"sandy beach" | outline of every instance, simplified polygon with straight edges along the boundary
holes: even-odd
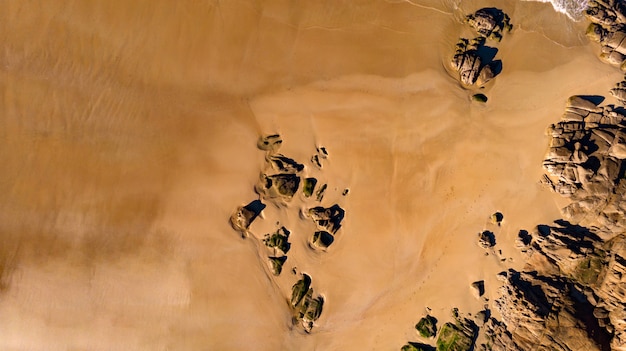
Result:
[[[541,185],[542,162],[549,144],[545,129],[558,120],[570,95],[605,94],[624,76],[597,58],[599,49],[584,37],[586,22],[574,22],[545,3],[516,1],[331,1],[215,1],[166,1],[9,1],[1,12],[0,88],[2,92],[0,200],[0,279],[0,349],[11,350],[396,350],[409,340],[419,340],[413,327],[427,309],[444,323],[454,306],[465,313],[479,312],[486,302],[471,295],[470,283],[484,279],[487,300],[498,297],[497,272],[524,266],[524,258],[514,245],[518,232],[558,219],[567,201]],[[284,205],[269,204],[249,228],[253,235],[243,240],[228,222],[236,208],[259,198],[253,189],[267,160],[256,144],[259,137],[273,133],[282,136],[281,153],[305,165],[303,173],[329,185],[321,202],[298,195]],[[457,39],[474,35],[462,18],[485,6],[497,6],[509,15],[514,28],[495,46],[503,71],[480,91],[490,98],[484,105],[471,100],[477,89],[463,89],[450,65]],[[313,276],[313,288],[325,298],[324,310],[310,335],[294,328],[287,298],[300,272]],[[301,214],[307,207],[337,204],[345,210],[345,219],[327,252],[312,251],[307,244],[315,225]],[[281,276],[270,276],[259,239],[281,226],[291,230],[291,248]],[[489,256],[477,243],[478,232],[493,230],[497,244]],[[320,170],[309,161],[321,145],[329,152]],[[496,210],[505,216],[500,227],[489,220]]]

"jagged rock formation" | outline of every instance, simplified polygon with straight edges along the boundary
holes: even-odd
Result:
[[[584,294],[589,292],[586,287],[569,278],[558,275],[545,275],[535,271],[521,272],[510,270],[506,277],[506,282],[502,289],[500,298],[494,303],[502,316],[503,327],[496,321],[490,321],[487,333],[489,342],[487,349],[494,350],[528,350],[532,349],[547,350],[609,350],[610,333],[593,317],[593,306]]]
[[[322,229],[334,234],[338,231],[341,226],[341,223],[345,215],[345,211],[338,205],[336,204],[328,208],[326,208],[319,206],[315,207],[308,210],[308,216],[317,224],[318,228]]]
[[[453,312],[456,321],[446,323],[441,327],[436,344],[436,351],[469,351],[473,350],[476,339],[478,335],[478,328],[473,321],[458,315],[456,308]]]
[[[245,238],[248,234],[248,229],[250,225],[257,217],[266,206],[265,204],[258,200],[254,200],[247,205],[239,207],[231,217],[230,220],[231,226],[237,231]]]
[[[421,336],[425,338],[430,338],[435,336],[437,332],[437,328],[436,326],[437,320],[434,316],[427,315],[419,320],[419,321],[415,326],[415,328],[419,334]]]
[[[600,57],[602,60],[614,66],[620,67],[621,71],[626,71],[626,66],[624,62],[626,59],[626,29],[626,5],[623,1],[617,0],[590,0],[585,15],[592,22],[587,29],[587,35],[593,40],[601,44],[601,51]]]
[[[456,51],[452,61],[452,68],[458,72],[460,81],[466,86],[470,86],[474,85],[479,87],[483,86],[497,75],[501,69],[501,62],[498,60],[494,61],[493,59],[497,50],[491,47],[485,46],[485,37],[480,37],[470,40],[463,38],[460,39],[456,46]]]
[[[325,250],[334,242],[334,236],[330,233],[326,231],[316,231],[313,236],[311,240],[311,244],[314,248],[318,249]]]
[[[492,231],[484,230],[478,234],[478,242],[479,246],[485,249],[491,248],[491,247],[495,246],[496,242],[495,235]]]
[[[550,147],[543,164],[546,174],[542,182],[561,195],[571,197],[572,203],[564,211],[568,219],[578,222],[585,217],[597,219],[608,232],[619,232],[626,224],[624,214],[625,204],[622,200],[625,188],[621,180],[624,175],[623,159],[626,158],[626,140],[625,135],[626,117],[623,109],[611,105],[598,107],[596,103],[576,95],[569,99],[565,112],[558,123],[548,128],[548,134],[551,138]],[[607,234],[602,237],[607,240],[611,234]]]
[[[502,11],[496,8],[483,8],[478,10],[473,14],[468,15],[466,18],[467,23],[480,35],[492,40],[501,41],[502,37],[505,32],[510,32],[512,28],[512,24],[510,22],[510,17]]]
[[[474,348],[479,329],[473,321],[460,315],[458,309],[454,308],[452,312],[453,321],[444,324],[439,330],[436,342],[436,348],[430,345],[421,343],[409,342],[400,349],[403,351],[427,350],[438,351],[472,351]],[[436,324],[437,320],[433,317],[429,315],[422,318],[415,327],[420,335],[425,338],[434,337],[437,333]]]
[[[479,281],[477,281],[472,283],[471,285],[472,293],[475,296],[473,297],[479,298],[483,296],[485,292],[485,285],[483,280]]]
[[[314,291],[311,287],[312,280],[310,276],[304,273],[302,278],[292,286],[292,294],[290,302],[294,316],[293,315],[294,324],[300,324],[306,332],[310,332],[314,325],[314,323],[320,316],[322,312],[324,302],[324,298],[320,296],[314,297]]]
[[[481,347],[485,350],[626,350],[626,258],[623,200],[626,188],[622,179],[625,142],[622,134],[626,125],[622,107],[599,106],[597,97],[573,96],[569,101],[560,122],[549,127],[550,145],[544,164],[546,171],[543,182],[556,192],[571,199],[572,203],[562,210],[569,220],[557,220],[553,225],[540,225],[531,233],[523,230],[519,232],[516,245],[528,256],[527,266],[521,272],[510,270],[500,276],[505,283],[494,305],[502,317],[501,322],[491,318],[484,327],[487,342]]]
[[[619,82],[615,85],[615,87],[610,90],[611,95],[615,97],[622,105],[626,104],[626,77],[623,81]]]
[[[512,27],[509,16],[500,10],[495,8],[483,8],[467,16],[465,21],[480,35],[473,39],[460,38],[456,46],[455,54],[451,62],[451,66],[459,75],[459,79],[465,87],[476,87],[480,88],[497,76],[502,71],[502,62],[494,59],[498,49],[484,45],[489,38],[497,41],[501,40],[504,32],[510,31]],[[487,102],[488,98],[483,94],[473,94],[472,99],[478,102]]]
[[[247,205],[238,207],[230,219],[231,226],[245,238],[251,237],[258,251],[259,257],[266,258],[264,270],[272,283],[282,292],[293,315],[294,326],[309,334],[322,313],[325,299],[311,288],[311,277],[305,273],[292,287],[290,277],[280,276],[285,264],[289,262],[287,254],[291,255],[290,231],[284,226],[277,222],[278,229],[274,232],[260,236],[250,229],[252,222],[261,215],[267,203],[273,204],[280,211],[298,210],[296,208],[308,208],[301,213],[301,219],[308,217],[314,222],[317,228],[310,236],[309,247],[323,254],[335,241],[335,235],[341,226],[346,212],[337,203],[327,208],[319,205],[311,207],[310,202],[314,201],[321,202],[325,196],[328,186],[325,182],[318,187],[318,179],[309,175],[311,168],[306,169],[305,165],[278,152],[283,142],[279,134],[259,137],[256,147],[265,152],[265,165],[261,171],[259,180],[254,189],[260,198],[251,202]],[[312,172],[319,174],[322,167],[322,162],[328,159],[329,154],[325,147],[316,147],[317,154],[310,159],[314,167]],[[292,201],[305,205],[294,208],[290,206]],[[306,258],[298,261],[299,266],[307,264]],[[296,266],[291,266],[291,272],[297,273]],[[288,292],[291,285],[291,298]],[[347,195],[347,188],[342,194]]]
[[[412,342],[409,342],[401,348],[401,351],[434,351],[436,350],[433,346],[425,344]]]

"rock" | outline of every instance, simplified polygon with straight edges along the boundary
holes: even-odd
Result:
[[[571,198],[572,202],[564,212],[569,216],[565,218],[573,220],[590,211],[599,211],[601,217],[610,222],[611,227],[626,227],[626,220],[612,212],[611,208],[619,208],[622,196],[615,193],[619,190],[624,167],[622,163],[626,156],[625,120],[626,116],[622,114],[624,110],[608,106],[598,106],[594,99],[599,101],[598,97],[573,96],[568,101],[565,113],[560,122],[548,128],[548,134],[551,138],[550,148],[542,165],[546,171],[542,183],[561,195]],[[573,116],[580,118],[575,121]]]
[[[615,97],[622,105],[626,104],[626,77],[624,80],[616,84],[616,86],[610,90],[611,95]]]
[[[495,246],[496,242],[494,233],[490,231],[486,230],[478,234],[479,241],[479,246],[486,249]]]
[[[624,70],[624,62],[626,58],[626,25],[625,6],[622,1],[610,0],[590,0],[585,13],[586,17],[592,22],[587,29],[587,35],[590,39],[600,43],[602,50],[601,59],[610,64],[619,67]]]
[[[499,212],[494,212],[496,213],[492,214],[490,218],[492,223],[497,225],[500,226],[503,219],[503,214]]]
[[[503,34],[510,31],[512,27],[509,16],[497,8],[483,8],[478,10],[473,14],[468,15],[466,18],[467,23],[477,32],[484,37],[498,41],[501,41]]]
[[[308,214],[313,220],[319,228],[324,229],[329,232],[335,234],[340,227],[345,214],[345,211],[339,206],[336,204],[328,208],[325,208],[320,206],[312,208],[308,210]]]
[[[294,160],[285,156],[280,154],[271,155],[268,159],[273,168],[282,173],[287,173],[294,174],[300,172],[304,169],[304,165],[300,164]]]
[[[409,342],[401,348],[401,351],[434,351],[436,350],[433,346],[425,344],[419,343]]]
[[[486,103],[488,100],[487,96],[479,93],[480,94],[475,94],[472,96],[472,100],[478,102],[482,103]]]
[[[261,150],[270,152],[274,152],[278,150],[280,147],[282,143],[282,138],[277,134],[272,134],[274,135],[269,135],[260,137],[257,143],[257,147]]]
[[[262,175],[260,183],[255,187],[258,193],[265,198],[273,199],[278,198],[285,200],[290,200],[298,190],[300,182],[300,177],[294,174],[286,173],[287,174],[266,175]]]
[[[316,194],[316,200],[319,202],[321,202],[325,194],[325,192],[327,188],[327,184],[323,184],[317,191],[315,194]]]
[[[419,334],[421,336],[425,338],[430,338],[435,336],[437,331],[436,322],[437,324],[437,319],[429,315],[427,315],[419,320],[419,321],[415,326],[415,328]]]
[[[317,179],[315,178],[305,178],[303,188],[303,192],[305,197],[310,197],[313,193],[314,190],[317,183]]]
[[[478,327],[483,326],[485,322],[489,319],[490,315],[490,310],[486,309],[485,310],[479,311],[474,317],[474,321]]]
[[[483,296],[485,292],[484,282],[482,279],[481,281],[477,281],[472,283],[471,286],[472,293],[475,298],[479,298]]]
[[[273,274],[277,276],[281,274],[283,266],[288,257],[284,256],[279,256],[281,257],[268,257],[271,269]]]
[[[484,45],[484,38],[476,38],[472,40],[461,38],[457,44],[457,48],[454,56],[452,60],[452,68],[458,72],[460,81],[466,86],[470,86],[474,85],[480,87],[495,77],[499,72],[500,61],[493,61],[493,58],[498,50]]]
[[[291,304],[294,307],[298,305],[302,300],[309,289],[312,281],[310,276],[306,274],[303,274],[303,277],[293,285],[292,289]]]
[[[263,240],[263,242],[267,247],[271,248],[276,249],[285,254],[289,251],[291,245],[288,240],[290,233],[285,227],[281,227],[274,233],[270,234],[266,234]]]
[[[469,351],[473,349],[478,332],[477,326],[471,320],[455,316],[455,323],[446,323],[441,327],[436,344],[437,346],[436,351]]]
[[[245,206],[239,207],[231,217],[230,220],[231,226],[237,231],[245,238],[248,234],[248,229],[250,225],[258,216],[261,212],[266,206],[265,204],[258,200],[254,200]]]
[[[310,287],[312,282],[311,277],[306,274],[303,274],[303,278],[294,284],[292,288],[291,306],[292,306],[294,314],[294,321],[300,324],[307,333],[311,331],[314,325],[314,323],[320,316],[323,310],[324,298],[320,296],[314,297],[314,290]]]
[[[312,245],[314,248],[318,248],[324,250],[325,250],[334,242],[334,238],[332,234],[331,234],[326,231],[316,231],[313,236],[312,239]]]

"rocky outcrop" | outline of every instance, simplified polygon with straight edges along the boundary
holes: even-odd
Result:
[[[300,219],[310,218],[318,228],[310,233],[309,248],[315,250],[316,254],[323,255],[336,240],[335,235],[341,227],[346,212],[337,204],[326,207],[311,202],[322,202],[327,191],[337,197],[337,188],[328,191],[328,184],[324,183],[318,186],[318,178],[310,175],[320,175],[322,166],[329,158],[328,150],[322,146],[316,148],[316,155],[310,159],[313,167],[307,166],[278,152],[283,142],[281,135],[273,134],[260,137],[257,141],[257,147],[265,153],[265,164],[261,170],[259,180],[254,188],[259,198],[246,205],[238,207],[230,218],[230,225],[245,238],[250,238],[256,247],[258,256],[262,259],[264,271],[269,279],[277,287],[276,291],[281,291],[293,316],[293,323],[295,328],[310,334],[322,312],[325,301],[323,296],[314,292],[311,277],[305,273],[294,284],[290,277],[280,277],[286,264],[294,263],[288,257],[302,245],[296,245],[293,249],[290,242],[291,232],[280,223],[284,220],[288,226],[290,219],[297,217],[283,213],[292,210],[296,215],[301,208]],[[260,235],[250,228],[256,218],[263,218],[262,213],[267,204],[274,205],[273,210],[283,212],[277,217],[269,218],[270,221],[276,220],[276,232]],[[298,266],[306,268],[307,264],[316,264],[321,257],[314,254],[298,258]],[[294,275],[298,273],[298,268],[292,265],[290,270]],[[287,295],[290,287],[292,296]],[[347,188],[341,195],[347,195]],[[270,212],[269,216],[273,216],[274,212]]]
[[[615,85],[615,87],[610,90],[611,95],[615,97],[622,105],[626,104],[626,77],[623,81],[619,82]]]
[[[320,316],[322,312],[324,302],[324,298],[318,295],[314,297],[314,291],[311,287],[312,281],[311,277],[307,274],[303,274],[303,277],[292,286],[292,293],[290,301],[293,313],[294,323],[302,326],[306,332],[310,332],[314,325],[314,323]]]
[[[460,82],[467,86],[474,86],[481,87],[494,78],[501,70],[501,61],[497,60],[493,60],[497,51],[496,49],[485,45],[485,38],[480,37],[470,40],[461,38],[457,44],[455,54],[452,61],[452,68],[459,73]]]
[[[510,17],[502,11],[496,8],[483,8],[478,10],[473,14],[468,15],[466,18],[467,23],[480,35],[486,38],[498,41],[500,42],[505,32],[510,32],[512,28],[512,24],[510,22]]]
[[[600,58],[604,61],[625,71],[626,67],[624,63],[626,59],[626,6],[623,1],[617,0],[590,0],[585,15],[592,22],[587,29],[587,36],[601,45],[601,51]]]
[[[437,328],[436,326],[437,320],[434,316],[427,315],[419,320],[419,322],[415,325],[415,329],[416,329],[419,335],[425,338],[430,338],[435,336],[437,332]]]
[[[467,88],[475,87],[479,89],[483,87],[500,73],[502,69],[502,62],[494,59],[499,49],[493,47],[487,46],[485,42],[489,39],[500,41],[504,33],[510,31],[512,27],[509,16],[500,10],[495,8],[482,8],[466,17],[465,21],[477,32],[478,36],[473,39],[460,38],[456,46],[456,50],[451,63],[452,69],[457,72],[460,82]],[[483,94],[473,94],[472,99],[478,102],[487,102],[488,98]]]
[[[478,234],[478,242],[479,246],[485,249],[492,248],[496,243],[495,234],[492,232],[488,230],[484,230]]]
[[[231,226],[237,231],[245,238],[248,234],[248,230],[251,223],[253,222],[266,206],[265,204],[258,200],[254,200],[247,205],[239,207],[231,217],[230,220]]]
[[[622,200],[625,188],[622,179],[624,175],[623,160],[626,156],[626,117],[623,113],[623,109],[611,105],[599,106],[589,98],[574,96],[568,100],[565,112],[558,123],[550,126],[547,133],[550,138],[550,147],[542,166],[547,171],[542,182],[558,193],[571,198],[573,202],[564,210],[567,219],[577,222],[586,217],[598,218],[608,231],[619,231],[626,224],[624,214],[625,204]]]
[[[474,322],[467,318],[461,317],[456,309],[453,310],[454,322],[445,323],[441,328],[436,343],[436,351],[469,351],[473,350],[476,339],[478,335],[478,328]]]

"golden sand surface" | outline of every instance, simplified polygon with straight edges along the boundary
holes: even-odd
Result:
[[[605,93],[622,75],[597,60],[595,48],[584,38],[584,26],[554,12],[549,4],[511,1],[321,1],[240,1],[236,0],[174,1],[6,1],[0,13],[0,87],[2,94],[0,161],[0,239],[0,350],[394,350],[417,337],[413,327],[428,307],[443,322],[452,307],[475,314],[485,302],[470,295],[470,282],[485,279],[488,299],[497,298],[496,273],[525,263],[513,244],[519,230],[557,219],[562,200],[539,185],[542,159],[547,148],[546,126],[557,121],[569,95]],[[255,143],[261,135],[279,133],[284,140],[281,152],[312,169],[309,160],[316,147],[325,146],[330,155],[317,174],[330,184],[323,206],[340,203],[347,213],[336,241],[326,253],[312,254],[305,243],[312,224],[298,215],[303,203],[298,199],[281,208],[270,204],[250,230],[259,235],[275,230],[277,221],[292,230],[294,243],[279,284],[268,274],[252,238],[242,240],[227,221],[236,208],[258,198],[253,189],[265,160]],[[474,92],[463,89],[448,66],[458,37],[472,35],[462,16],[484,6],[497,6],[510,15],[514,28],[497,46],[504,71],[483,90],[490,100],[484,105],[470,101]],[[311,335],[293,329],[284,287],[296,280],[290,268],[312,275],[316,291],[326,298],[325,308]],[[477,232],[493,229],[504,261],[477,246]],[[502,226],[493,226],[488,219],[496,210],[505,214]]]

